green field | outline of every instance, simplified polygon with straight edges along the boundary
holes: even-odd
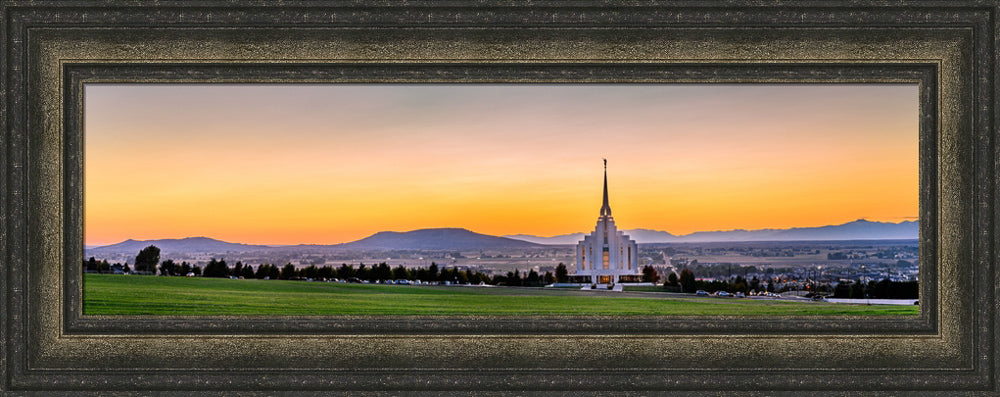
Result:
[[[253,280],[84,274],[84,315],[483,315],[500,316],[523,315],[624,315],[628,316],[659,315],[694,316],[839,315],[890,316],[918,314],[918,306],[865,305],[716,298],[696,298],[689,295],[652,292],[635,292],[581,291],[573,289],[451,286],[408,286],[268,280]]]

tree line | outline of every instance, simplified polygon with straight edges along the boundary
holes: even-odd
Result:
[[[857,279],[850,283],[838,283],[833,290],[833,298],[839,298],[862,299],[870,298],[875,299],[917,299],[919,296],[919,282],[915,281],[908,281],[900,282],[885,278],[879,281],[871,280],[866,284]]]
[[[212,258],[203,268],[184,261],[177,263],[170,259],[159,262],[160,252],[158,247],[151,245],[139,251],[135,260],[135,270],[141,273],[168,276],[197,276],[223,278],[230,277],[242,277],[246,279],[315,280],[329,280],[333,279],[375,282],[393,280],[418,280],[422,282],[445,282],[500,285],[509,286],[541,287],[557,282],[568,282],[568,269],[564,263],[559,263],[554,272],[548,271],[541,274],[532,268],[525,273],[517,269],[501,274],[488,275],[481,272],[466,269],[439,267],[434,261],[427,267],[408,268],[401,265],[392,268],[385,262],[369,266],[362,263],[357,267],[345,263],[338,267],[312,265],[302,268],[298,268],[290,263],[280,267],[270,264],[261,264],[256,267],[239,261],[231,266],[223,259]],[[645,266],[643,270],[643,281],[656,282],[659,276],[652,266]]]
[[[896,281],[886,278],[880,281],[872,280],[867,283],[862,283],[859,279],[852,282],[840,282],[833,286],[829,284],[812,284],[807,287],[811,292],[829,295],[835,298],[841,298],[862,299],[866,298],[879,299],[917,299],[919,295],[919,281]],[[695,273],[686,268],[681,270],[680,276],[672,272],[668,276],[662,287],[669,292],[676,292],[693,293],[700,289],[710,293],[718,291],[725,291],[731,293],[741,292],[747,295],[750,291],[785,292],[776,290],[774,283],[769,280],[765,283],[760,280],[755,276],[748,280],[738,275],[733,280],[718,279],[710,281],[696,279]]]
[[[569,281],[568,268],[564,263],[558,263],[554,272],[548,271],[541,274],[531,268],[526,274],[517,269],[501,274],[488,275],[480,272],[454,268],[441,268],[433,261],[429,267],[408,268],[401,265],[394,268],[383,262],[369,267],[362,263],[357,268],[345,263],[339,267],[311,265],[303,268],[297,268],[289,262],[280,268],[271,264],[261,264],[255,268],[251,265],[238,262],[231,266],[223,259],[219,260],[213,258],[203,268],[185,261],[178,263],[170,259],[160,262],[160,249],[153,244],[141,250],[136,254],[134,271],[141,274],[159,274],[165,276],[197,276],[223,278],[228,277],[237,277],[261,279],[299,280],[304,279],[325,280],[336,279],[374,282],[392,280],[417,280],[424,282],[484,283],[494,285],[538,287],[558,282],[565,283]],[[658,282],[660,276],[652,266],[645,266],[642,270],[642,281],[654,283]],[[83,264],[88,271],[100,268],[101,263],[91,258]],[[104,268],[110,266],[104,260]],[[125,272],[129,272],[126,264]]]
[[[83,260],[82,266],[84,271],[102,273],[109,273],[113,271],[113,267],[117,267],[121,268],[123,272],[130,272],[130,268],[127,264],[123,265],[119,263],[110,264],[107,260],[97,261],[94,257],[90,257],[89,260]]]
[[[289,263],[281,267],[270,264],[262,264],[256,267],[238,261],[232,267],[223,259],[212,259],[203,268],[185,261],[178,263],[169,259],[160,262],[160,249],[151,245],[137,253],[134,267],[136,272],[169,276],[184,276],[188,275],[219,278],[240,277],[247,279],[314,280],[333,280],[380,282],[392,280],[418,280],[422,282],[445,282],[500,285],[509,286],[540,287],[558,282],[565,283],[569,281],[568,269],[565,264],[559,262],[554,272],[548,271],[541,274],[531,268],[526,274],[517,269],[501,274],[488,275],[481,272],[467,269],[440,267],[433,261],[428,267],[408,268],[400,265],[393,268],[384,262],[368,266],[362,263],[357,267],[345,263],[338,267],[311,265],[300,269]],[[738,275],[733,279],[698,280],[691,268],[683,268],[679,275],[671,272],[663,283],[664,291],[691,293],[701,290],[711,293],[719,291],[748,293],[754,291],[783,292],[776,290],[772,281],[763,282],[755,276],[748,280]],[[809,285],[813,292],[829,294],[836,298],[915,299],[919,296],[919,283],[915,281],[909,282],[899,282],[886,279],[880,281],[839,283],[834,287],[828,284]],[[86,271],[108,272],[111,266],[106,260],[99,262],[92,257],[82,263]],[[642,271],[642,282],[659,283],[660,275],[652,266],[643,266]],[[128,265],[124,264],[125,272],[129,272]]]
[[[439,267],[434,261],[428,267],[408,268],[400,265],[393,268],[384,262],[369,266],[362,263],[357,266],[345,263],[338,267],[312,265],[300,268],[288,263],[280,267],[270,264],[262,264],[255,267],[238,261],[231,266],[223,259],[212,258],[203,268],[184,261],[177,263],[169,258],[160,263],[160,249],[152,245],[141,250],[136,257],[135,270],[141,273],[168,276],[184,276],[188,275],[219,278],[240,277],[247,279],[314,280],[326,280],[339,279],[347,281],[361,281],[376,282],[392,280],[419,280],[423,282],[444,282],[523,286],[541,286],[554,282],[555,276],[550,271],[540,276],[534,269],[523,275],[519,270],[508,272],[504,275],[488,275],[481,272],[455,267]],[[565,264],[560,263],[556,273],[566,274]]]

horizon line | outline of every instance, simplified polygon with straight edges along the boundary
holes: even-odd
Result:
[[[551,238],[583,233],[587,233],[581,231],[550,235],[548,236],[524,233],[508,234],[491,234],[478,232],[466,227],[450,226],[441,226],[439,227],[426,227],[402,231],[392,230],[380,230],[354,240],[328,243],[318,242],[311,243],[303,242],[285,244],[236,242],[203,235],[178,237],[148,238],[144,239],[130,238],[114,242],[89,244],[85,242],[84,247],[102,247],[122,243],[128,241],[180,240],[199,238],[205,238],[222,242],[249,245],[255,245],[275,247],[282,246],[311,245],[337,245],[349,243],[369,237],[379,233],[405,233],[422,230],[447,229],[460,229],[475,233],[498,237],[511,238],[505,236],[530,236],[540,238]],[[721,232],[783,230],[806,228],[816,228],[834,226],[840,226],[855,222],[864,221],[875,223],[900,224],[907,222],[919,222],[919,217],[904,217],[904,220],[898,222],[871,220],[864,218],[859,218],[841,223],[809,226],[793,226],[784,228],[774,227],[751,229],[739,228],[729,229],[701,230],[684,234],[675,234],[665,230],[640,227],[629,228],[620,230],[644,230],[667,233],[674,237],[684,237],[699,233],[710,233]]]

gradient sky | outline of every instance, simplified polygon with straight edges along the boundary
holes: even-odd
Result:
[[[435,227],[463,227],[480,233],[553,235],[592,230],[601,204],[602,158],[607,158],[611,207],[619,228],[649,228],[681,234],[705,230],[776,228],[838,224],[861,218],[893,222],[916,219],[918,211],[918,102],[916,85],[144,85],[98,84],[85,86],[85,244],[100,245],[127,240],[206,236],[228,241],[259,244],[337,243],[355,240],[383,230],[403,231]]]

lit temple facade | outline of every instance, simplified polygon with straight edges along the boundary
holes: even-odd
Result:
[[[609,203],[607,181],[607,162],[605,159],[603,202],[595,230],[576,245],[576,271],[571,277],[572,282],[599,284],[634,283],[641,281],[642,276],[638,264],[638,256],[637,243],[617,228],[613,219]]]

